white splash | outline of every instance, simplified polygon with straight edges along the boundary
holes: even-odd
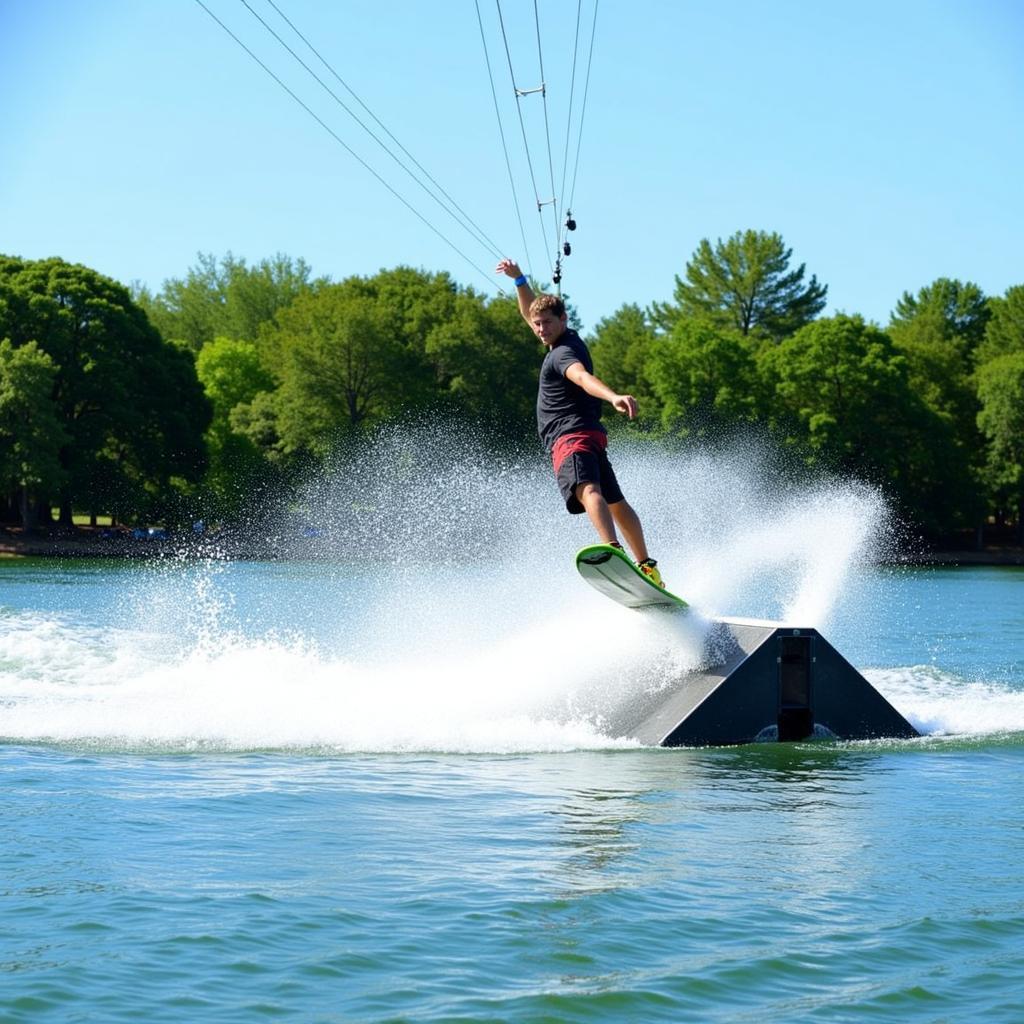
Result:
[[[183,650],[169,646],[163,661],[145,636],[122,633],[101,635],[63,623],[23,616],[5,620],[0,631],[0,647],[5,653],[0,678],[0,735],[10,740],[99,742],[107,746],[246,749],[323,747],[348,751],[432,750],[505,752],[629,746],[628,738],[606,735],[601,722],[638,685],[649,685],[654,664],[631,653],[648,647],[654,634],[646,621],[621,609],[604,609],[593,625],[621,639],[621,644],[581,649],[557,622],[542,624],[467,652],[435,644],[420,650],[381,650],[379,657],[363,660],[334,655],[301,640],[277,641],[222,635],[219,641]]]
[[[294,560],[264,565],[190,561],[159,563],[125,575],[109,621],[25,612],[0,617],[0,736],[15,740],[103,743],[122,747],[327,748],[349,751],[435,750],[497,752],[599,748],[631,744],[612,727],[618,711],[640,692],[663,686],[701,660],[702,613],[745,615],[822,626],[875,541],[885,517],[878,495],[850,483],[795,484],[759,454],[739,449],[671,455],[657,449],[616,443],[616,467],[625,491],[640,513],[669,585],[697,608],[688,620],[640,615],[612,604],[583,585],[572,569],[572,553],[592,537],[584,517],[567,517],[539,452],[497,458],[459,433],[433,428],[388,431],[311,485],[297,506],[271,526]]]
[[[869,669],[864,672],[865,677],[925,736],[994,736],[1024,732],[1024,692],[1005,684],[967,680],[932,666],[921,665],[889,669]]]

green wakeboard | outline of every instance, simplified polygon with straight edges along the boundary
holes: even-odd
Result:
[[[650,581],[622,550],[605,544],[586,546],[576,554],[576,567],[583,579],[602,594],[627,607],[634,608],[658,607],[676,610],[683,610],[689,607],[687,602]]]

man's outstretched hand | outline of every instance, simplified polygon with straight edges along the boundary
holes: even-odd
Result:
[[[513,260],[509,258],[502,258],[496,266],[496,273],[501,273],[511,278],[517,278],[523,274],[518,264]]]
[[[628,419],[634,419],[637,413],[637,403],[635,398],[631,395],[616,395],[611,403],[617,411],[627,416]]]

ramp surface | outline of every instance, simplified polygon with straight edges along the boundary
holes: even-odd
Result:
[[[613,735],[635,738],[646,745],[675,746],[729,745],[764,740],[797,740],[820,734],[846,740],[886,737],[909,738],[919,734],[851,664],[815,630],[752,620],[717,619],[705,640],[705,665],[683,675],[658,690],[644,693],[625,707],[609,725]]]

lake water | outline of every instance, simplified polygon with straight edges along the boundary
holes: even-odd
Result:
[[[765,489],[750,468],[686,464],[671,511],[650,515],[649,534],[677,538],[657,551],[670,584],[706,613],[765,617],[818,628],[924,735],[915,741],[815,742],[704,749],[650,749],[604,729],[617,701],[686,663],[686,644],[643,615],[613,606],[574,577],[570,553],[588,538],[582,523],[563,518],[531,468],[512,487],[534,512],[494,513],[491,493],[466,495],[464,508],[389,517],[404,533],[367,540],[374,509],[341,534],[333,517],[344,503],[318,495],[316,529],[295,543],[304,560],[263,564],[181,556],[148,563],[0,562],[0,1021],[61,1021],[1020,1021],[1024,1019],[1024,574],[1020,569],[887,569],[871,564],[881,525],[876,498],[854,488]],[[715,501],[731,486],[735,523],[723,532]],[[480,537],[497,539],[494,560],[480,558]]]

